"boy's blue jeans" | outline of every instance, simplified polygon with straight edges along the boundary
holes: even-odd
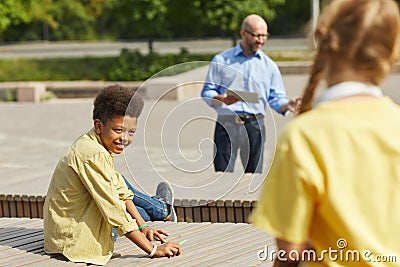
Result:
[[[151,197],[137,190],[129,183],[125,177],[123,177],[128,188],[133,191],[134,195],[133,202],[138,210],[144,221],[161,221],[165,219],[168,215],[168,210],[167,205],[156,196]]]
[[[133,191],[134,195],[133,202],[142,218],[146,221],[163,221],[168,215],[168,210],[167,205],[156,196],[151,197],[139,191],[132,186],[127,180],[124,176],[123,177],[128,188]],[[113,229],[114,237],[114,241],[118,237],[117,233],[115,229]]]

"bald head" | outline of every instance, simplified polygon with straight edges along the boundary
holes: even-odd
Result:
[[[261,17],[255,14],[251,14],[244,19],[242,24],[242,28],[240,32],[241,38],[242,40],[240,45],[247,56],[253,55],[265,44],[268,33],[268,27],[266,21]]]
[[[242,23],[242,30],[250,30],[250,31],[256,28],[263,28],[265,27],[267,31],[268,29],[268,27],[266,21],[260,16],[255,14],[251,14],[244,19]]]

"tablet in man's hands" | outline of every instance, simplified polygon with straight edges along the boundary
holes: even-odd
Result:
[[[258,103],[259,101],[259,97],[258,93],[254,92],[241,91],[235,90],[226,89],[226,94],[229,96],[236,96],[241,99],[241,101],[245,102],[254,103]]]

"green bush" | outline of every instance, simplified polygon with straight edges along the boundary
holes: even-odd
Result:
[[[5,92],[4,100],[7,101],[17,101],[17,90],[15,89],[10,89]]]
[[[183,48],[179,54],[170,54],[162,55],[155,53],[144,55],[137,51],[132,51],[123,49],[118,57],[96,58],[91,57],[83,58],[29,59],[16,59],[0,60],[0,82],[7,81],[48,81],[95,80],[124,81],[142,81],[165,69],[162,74],[165,75],[173,75],[206,64],[206,63],[197,62],[193,64],[187,64],[183,66],[178,66],[171,69],[170,67],[182,63],[196,61],[210,61],[213,55],[193,55]]]
[[[106,80],[109,72],[111,71],[112,66],[115,62],[115,58],[53,58],[51,59],[14,59],[0,60],[0,82],[9,81],[60,81],[83,80]]]
[[[212,55],[195,55],[189,54],[188,49],[182,48],[179,54],[170,54],[162,55],[153,52],[143,56],[138,50],[133,50],[123,49],[107,78],[111,81],[132,81],[145,80],[157,73],[163,71],[161,75],[165,76],[168,75],[174,75],[205,64],[212,59]],[[177,66],[173,68],[168,68],[178,64],[188,62],[196,62],[193,64],[187,64],[183,66]]]
[[[182,48],[179,54],[165,54],[151,53],[145,55],[136,50],[131,50],[123,49],[118,57],[96,58],[98,57],[74,58],[31,59],[14,59],[0,60],[0,82],[7,81],[58,81],[91,80],[126,81],[143,81],[158,73],[162,76],[175,75],[207,64],[212,58],[214,54],[190,54],[187,49]],[[267,54],[274,60],[310,60],[312,53],[299,51],[299,52],[284,53],[276,52]],[[180,64],[189,62],[191,64]]]

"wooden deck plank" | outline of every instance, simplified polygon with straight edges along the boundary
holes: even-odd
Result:
[[[179,242],[183,240],[188,236],[199,233],[203,231],[206,231],[214,226],[211,224],[187,224],[183,223],[179,224],[175,224],[169,223],[170,227],[164,227],[163,229],[169,232],[170,236],[166,237],[167,240],[175,242]],[[140,253],[143,252],[130,241],[124,237],[121,237],[122,240],[116,244],[115,249],[122,256],[130,254]],[[171,229],[174,224],[176,226]]]
[[[214,239],[209,242],[214,244],[210,246],[209,244],[208,249],[201,249],[198,251],[193,251],[192,256],[188,257],[190,255],[186,255],[186,259],[187,258],[191,259],[188,261],[182,262],[183,265],[188,264],[195,265],[195,263],[201,265],[205,263],[208,263],[213,260],[221,261],[220,256],[217,255],[228,255],[228,259],[231,259],[231,256],[236,257],[235,253],[231,253],[231,251],[236,252],[232,243],[228,244],[230,245],[224,244],[215,244],[215,243]],[[240,245],[242,244],[234,244],[238,246],[236,250],[242,251],[247,249],[243,246]],[[231,239],[238,241],[240,238],[238,237],[239,239]],[[252,245],[255,241],[251,241]],[[245,253],[249,253],[247,250]]]
[[[187,224],[189,223],[171,224],[171,223],[166,225],[172,226],[175,225],[175,231],[170,231],[171,235],[167,239],[176,242],[181,241],[188,237],[199,235],[201,235],[206,231],[214,231],[213,229],[218,228],[217,224],[206,223],[200,224]],[[155,264],[155,266],[160,266],[160,264],[165,265],[163,264],[170,265],[167,263],[163,263],[167,260],[166,258],[154,259],[149,259],[147,255],[142,252],[138,247],[134,250],[129,251],[129,254],[123,253],[120,258],[116,262],[111,261],[106,266],[132,266],[133,262],[139,266],[146,266],[149,264]],[[128,239],[122,238],[122,242],[128,242],[128,245],[135,246]],[[168,231],[172,230],[164,227],[162,228]],[[136,262],[139,261],[140,265]],[[117,252],[117,246],[115,250]],[[155,227],[152,225],[153,229]],[[173,259],[180,258],[178,257]]]
[[[208,231],[202,234],[190,236],[190,238],[182,247],[185,256],[176,258],[173,264],[188,264],[192,262],[206,257],[213,254],[212,248],[219,245],[220,242],[225,242],[223,241],[228,240],[233,236],[239,236],[242,230],[234,224],[224,224],[222,228],[220,224],[215,224],[217,227],[213,230]],[[145,266],[156,266],[156,264],[153,264]],[[160,261],[163,259],[156,259],[154,261]]]
[[[184,239],[185,236],[192,234],[199,231],[203,231],[207,229],[207,225],[212,226],[211,224],[205,224],[201,226],[200,224],[195,225],[191,225],[186,223],[174,224],[176,223],[151,223],[151,227],[155,228],[160,228],[165,230],[171,234],[166,239],[177,242]],[[140,249],[134,244],[125,237],[120,237],[116,243],[115,247],[115,251],[122,257],[132,254],[139,254],[144,252]]]
[[[226,215],[226,208],[223,201],[221,200],[217,200],[216,203],[218,215],[218,221],[222,223],[223,223],[227,222]]]
[[[27,225],[28,225],[30,229],[39,228],[43,229],[43,224],[41,219],[18,218],[17,218],[0,218],[0,229],[3,228],[7,227],[8,228],[13,228],[24,227]]]
[[[30,253],[24,253],[18,255],[18,258],[14,259],[9,259],[9,261],[1,263],[1,266],[30,266],[28,267],[35,266],[45,267],[62,266],[86,266],[86,264],[82,263],[79,264],[67,261],[67,260],[59,258],[58,259],[54,257],[47,255],[41,255]]]
[[[30,235],[34,234],[43,233],[43,230],[41,229],[26,229],[22,231],[21,232],[21,228],[19,229],[13,229],[11,228],[12,231],[6,231],[6,229],[0,233],[0,241],[6,242],[4,241],[13,239],[17,238],[20,238],[26,235]]]
[[[37,267],[54,267],[73,266],[88,266],[85,264],[78,264],[71,262],[62,261],[50,258],[42,260],[36,262],[30,263],[26,265],[19,265],[22,267],[22,266]]]
[[[231,262],[235,266],[234,262],[238,261],[243,256],[251,255],[248,258],[247,264],[253,263],[254,264],[258,263],[259,261],[257,257],[257,251],[264,247],[265,239],[257,234],[255,234],[249,243],[244,242],[236,244],[232,242],[228,243],[230,249],[220,250],[215,253],[214,254],[212,259],[206,259],[191,266],[193,267],[208,266],[210,265],[215,266],[219,266],[225,263]],[[247,239],[236,239],[236,241],[241,241]]]
[[[13,228],[9,227],[11,228],[0,228],[0,240],[5,237],[2,236],[10,237],[9,236],[9,235],[18,233],[21,230],[17,228]]]
[[[4,266],[11,265],[10,261],[12,261],[19,258],[20,257],[25,253],[25,254],[27,253],[23,251],[15,248],[10,248],[6,250],[5,250],[0,253],[0,266]],[[33,255],[33,260],[36,256],[38,255]],[[6,263],[9,262],[9,264]],[[31,259],[32,261],[32,258]]]
[[[213,223],[219,222],[218,221],[218,213],[216,205],[216,202],[214,201],[207,204],[207,205],[209,208],[210,221]]]
[[[0,250],[1,255],[0,260],[11,256],[16,254],[18,252],[23,253],[28,252],[40,255],[44,255],[45,254],[43,249],[44,243],[43,239],[39,241],[34,243],[29,243],[23,246],[17,247],[1,246],[0,248],[3,250]],[[17,251],[14,250],[17,249]]]
[[[149,222],[150,226],[156,229],[163,229],[170,233],[166,240],[177,241],[188,240],[182,247],[183,254],[177,257],[151,259],[135,245],[125,237],[118,238],[115,245],[114,256],[106,266],[137,266],[142,267],[163,266],[243,266],[270,265],[270,262],[260,262],[257,258],[257,251],[263,249],[265,245],[274,245],[273,238],[252,225],[240,223],[187,223]],[[0,228],[3,232],[0,241],[0,266],[32,266],[39,267],[62,266],[85,266],[85,264],[77,264],[45,254],[43,250],[43,230],[42,220],[25,219],[1,218],[0,223]]]
[[[243,255],[239,258],[241,259],[237,259],[233,262],[227,261],[233,264],[233,266],[244,266],[251,260],[253,261],[254,259],[254,255],[256,254],[246,254],[248,255]],[[275,238],[272,236],[268,236],[270,237],[264,241],[266,242],[262,244],[256,249],[254,250],[257,252],[260,250],[264,249],[264,248],[266,245],[270,247],[272,249],[276,249],[276,247]],[[273,262],[269,260],[266,261],[262,261],[254,262],[255,263],[250,265],[255,266],[260,266],[258,265],[267,266],[272,266],[273,264]]]
[[[5,250],[0,253],[0,266],[17,266],[33,262],[38,260],[42,260],[44,256],[45,257],[50,257],[46,255],[41,255],[33,253],[31,253],[19,248],[14,248],[12,247],[6,250]],[[43,247],[43,242],[42,245]]]
[[[252,208],[252,204],[251,201],[244,200],[217,200],[217,201],[202,199],[181,199],[183,200],[176,199],[175,204],[181,206],[175,206],[178,217],[178,221],[197,222],[232,222],[239,223],[248,222],[247,218]],[[44,196],[10,195],[0,195],[0,196],[7,204],[9,215],[14,218],[43,218],[43,206]]]
[[[32,250],[28,251],[23,249],[25,248],[21,248],[7,247],[7,249],[2,250],[0,253],[0,263],[5,260],[6,260],[11,257],[16,257],[14,256],[19,255],[29,253],[37,255],[45,255],[44,251],[39,247],[39,249],[37,246],[36,250]],[[35,245],[43,247],[43,242],[39,243],[38,243]],[[0,265],[1,267],[1,263]]]
[[[47,256],[39,255],[31,253],[23,252],[21,253],[19,253],[0,261],[0,266],[16,266],[27,265],[33,263],[33,262],[42,261],[44,257],[49,257]]]
[[[199,204],[200,206],[201,218],[201,222],[209,222],[210,220],[210,210],[207,206],[207,201],[205,200],[200,200]]]
[[[12,224],[11,225],[5,226],[0,227],[0,234],[6,233],[9,232],[18,231],[22,229],[26,229],[26,227],[33,230],[43,230],[43,226],[42,225],[38,225],[38,227],[32,227],[32,225],[26,224],[27,225],[22,224],[17,227]]]
[[[122,256],[117,259],[111,259],[106,265],[106,267],[115,267],[134,266],[140,266],[140,264],[142,260],[146,261],[150,260],[147,255],[143,254],[138,254],[134,255],[128,255]]]
[[[1,244],[4,245],[14,247],[18,247],[23,245],[27,243],[32,243],[38,241],[43,240],[43,233],[41,232],[37,232],[29,235],[19,237],[8,240],[1,241]]]
[[[245,223],[248,223],[249,221],[249,219],[248,219],[252,209],[251,208],[251,202],[249,201],[243,201],[243,215],[244,219],[243,217]]]
[[[31,252],[37,254],[41,252],[44,252],[44,242],[43,238],[40,239],[34,242],[26,242],[28,243],[17,247],[16,247],[17,249],[26,251],[27,252]]]
[[[48,266],[77,266],[77,264],[71,262],[59,260],[57,257],[51,256],[44,253],[39,254],[37,253],[31,253],[23,249],[24,245],[17,248],[9,247],[7,249],[0,252],[0,266],[30,266],[34,265],[43,267]],[[43,250],[43,244],[44,246],[43,240],[39,240],[41,241],[35,245],[42,248],[39,250]],[[34,245],[29,243],[24,246],[32,248]],[[86,264],[78,264],[80,266],[86,266]],[[0,248],[3,247],[1,244]]]

